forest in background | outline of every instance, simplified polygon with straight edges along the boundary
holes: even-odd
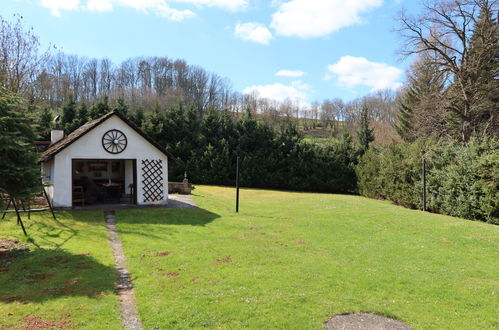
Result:
[[[252,187],[359,193],[374,197],[382,197],[410,207],[419,207],[414,195],[410,203],[396,196],[416,187],[421,178],[418,166],[405,162],[409,157],[423,158],[426,150],[418,150],[416,155],[404,155],[404,151],[429,139],[451,146],[456,153],[469,151],[466,146],[476,143],[485,146],[477,149],[475,161],[484,154],[491,155],[486,164],[498,165],[499,160],[497,144],[486,141],[496,141],[499,135],[498,111],[499,96],[497,1],[481,0],[441,0],[423,3],[423,12],[416,14],[401,12],[397,18],[398,34],[403,43],[401,53],[413,59],[403,87],[398,91],[384,90],[347,102],[334,98],[312,103],[310,107],[301,107],[299,102],[288,100],[281,102],[262,98],[255,94],[245,95],[233,90],[229,80],[183,61],[160,57],[132,58],[116,64],[108,59],[95,59],[61,53],[54,48],[42,50],[34,30],[26,28],[20,17],[0,21],[0,80],[3,95],[17,95],[23,100],[14,107],[16,114],[25,114],[39,139],[47,139],[55,114],[61,114],[66,135],[89,120],[97,118],[112,109],[118,109],[177,157],[170,170],[173,179],[179,180],[185,171],[195,183],[232,184],[236,154],[243,156],[243,184]],[[466,187],[452,192],[458,200],[469,200],[471,195],[479,203],[488,203],[485,213],[460,212],[460,216],[485,220],[498,216],[498,193],[499,171],[496,166],[490,166],[492,173],[481,174],[468,167],[454,173],[458,182],[459,175],[469,175],[469,180],[483,183],[483,187],[472,191]],[[390,158],[399,168],[391,173],[366,169],[382,162],[382,158],[401,146],[399,157]],[[394,180],[395,191],[369,189],[365,185]],[[448,157],[439,169],[452,165],[460,157]],[[452,206],[433,208],[435,212],[451,214]],[[438,194],[446,194],[449,189],[439,188]],[[389,176],[388,181],[378,180],[383,174]],[[411,176],[398,175],[409,169]]]

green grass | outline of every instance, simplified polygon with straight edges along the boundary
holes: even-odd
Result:
[[[13,215],[9,215],[6,220],[0,220],[0,237],[23,241],[30,245],[30,250],[13,258],[0,253],[0,329],[11,327],[15,329],[56,328],[101,329],[121,329],[121,323],[119,317],[119,301],[114,292],[116,276],[113,259],[104,224],[102,212],[57,212],[58,221],[54,221],[49,213],[35,213],[30,221],[25,214],[23,219],[30,238],[29,242],[24,236]]]
[[[350,312],[373,312],[394,317],[418,329],[491,329],[499,327],[499,227],[440,215],[430,214],[395,206],[389,203],[355,196],[251,190],[241,190],[241,213],[234,214],[234,189],[199,186],[195,191],[199,210],[177,210],[167,209],[118,211],[117,215],[118,227],[128,260],[128,266],[133,275],[139,313],[146,329],[185,328],[191,327],[320,329],[324,321],[334,314]]]

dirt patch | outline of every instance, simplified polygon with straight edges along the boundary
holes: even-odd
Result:
[[[296,241],[295,244],[300,245],[306,245],[306,243],[302,241]]]
[[[24,250],[29,248],[30,247],[26,244],[18,242],[20,241],[15,241],[3,238],[0,238],[0,253],[7,251],[14,250]]]
[[[22,301],[22,297],[18,296],[11,296],[9,297],[0,297],[0,302],[7,302]]]
[[[178,278],[179,274],[180,273],[174,272],[168,272],[170,273],[166,273],[165,276],[167,277],[174,278]]]
[[[21,329],[25,330],[46,329],[68,329],[72,328],[70,324],[70,320],[71,314],[65,314],[62,320],[58,320],[48,319],[45,320],[37,316],[33,315],[28,315],[22,319],[23,324]]]
[[[54,256],[46,259],[45,260],[43,265],[49,267],[60,266],[60,264],[65,264],[69,262],[71,260],[67,257],[63,256]]]
[[[33,274],[29,274],[25,277],[27,278],[33,282],[43,281],[44,280],[53,277],[54,273],[31,273]]]
[[[0,261],[3,259],[12,259],[17,257],[25,252],[29,251],[29,245],[22,243],[18,241],[15,241],[3,238],[0,238]]]
[[[258,237],[254,235],[250,235],[244,234],[246,235],[235,236],[236,239],[255,239]]]
[[[9,268],[12,263],[13,259],[15,259],[19,257],[25,253],[29,251],[29,245],[22,243],[18,241],[11,240],[4,238],[0,238],[0,272],[5,272],[9,271]]]
[[[337,315],[326,321],[324,324],[325,329],[332,330],[368,329],[379,330],[412,330],[412,328],[404,323],[394,319],[379,315],[367,313],[362,313],[360,314],[349,314]]]
[[[163,251],[165,252],[160,252],[155,255],[157,257],[162,257],[167,256],[171,254],[171,252],[167,251]]]
[[[220,259],[215,260],[213,263],[217,265],[221,265],[227,263],[232,263],[232,261],[231,257],[227,256],[229,257],[225,257]]]
[[[288,247],[288,244],[283,243],[276,241],[272,243],[274,244],[272,245],[284,247]]]
[[[148,252],[152,252],[152,254],[143,254],[141,255],[141,259],[145,258],[158,257],[165,257],[170,255],[174,252],[167,251],[159,252],[156,251],[146,250]]]

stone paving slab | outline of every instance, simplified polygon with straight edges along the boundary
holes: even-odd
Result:
[[[324,327],[328,330],[412,330],[412,328],[406,324],[397,320],[379,315],[367,313],[362,313],[358,314],[351,314],[337,315],[325,322]]]

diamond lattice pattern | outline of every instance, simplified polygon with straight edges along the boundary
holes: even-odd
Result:
[[[149,160],[145,159],[147,160],[142,160],[142,178],[143,192],[144,202],[153,202],[163,200],[164,193],[163,174],[162,160]]]

